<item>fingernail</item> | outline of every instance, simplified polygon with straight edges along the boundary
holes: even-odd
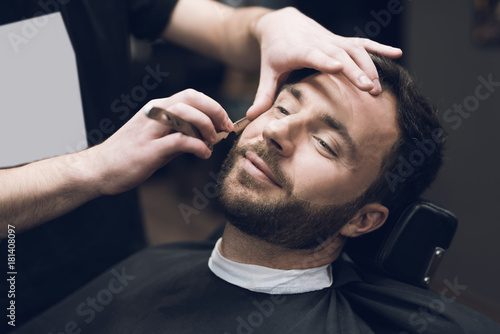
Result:
[[[365,85],[363,86],[368,86],[372,84],[372,82],[367,76],[363,75],[361,76],[360,76],[359,80],[360,84]]]
[[[247,115],[250,111],[251,113],[254,107],[254,104],[253,104],[248,108],[247,113]]]
[[[226,125],[226,129],[229,131],[232,131],[234,128],[233,123],[228,117]]]

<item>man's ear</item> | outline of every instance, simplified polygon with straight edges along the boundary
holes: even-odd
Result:
[[[366,233],[372,232],[382,226],[386,220],[388,216],[389,212],[388,208],[378,203],[371,203],[366,205],[357,212],[352,219],[343,226],[339,231],[341,235],[348,237],[356,237]]]

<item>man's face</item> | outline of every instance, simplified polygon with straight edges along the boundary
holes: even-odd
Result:
[[[377,177],[384,156],[398,138],[395,103],[392,95],[385,92],[376,97],[359,90],[341,75],[315,74],[281,91],[272,108],[251,123],[245,130],[231,152],[223,167],[221,182],[221,202],[230,222],[242,231],[283,247],[299,249],[313,248],[338,231],[360,208],[356,201]]]

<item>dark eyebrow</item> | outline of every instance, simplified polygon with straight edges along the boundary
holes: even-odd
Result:
[[[325,124],[336,131],[343,139],[346,143],[351,154],[355,159],[358,151],[356,146],[345,125],[328,114],[323,112],[319,112],[318,119]]]
[[[285,84],[282,88],[281,90],[283,91],[284,90],[289,93],[296,99],[301,103],[303,102],[303,98],[302,91],[301,91],[294,86],[296,85],[289,84]]]
[[[356,146],[345,125],[338,120],[334,118],[330,115],[324,112],[318,112],[318,120],[324,123],[329,127],[336,131],[342,138],[346,143],[348,147],[350,153],[353,158],[356,159],[358,151]],[[296,99],[301,103],[305,102],[304,101],[304,97],[302,91],[292,84],[287,84],[282,87],[282,91],[284,90],[292,95]]]

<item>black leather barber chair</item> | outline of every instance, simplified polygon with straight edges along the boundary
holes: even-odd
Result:
[[[457,227],[457,219],[452,213],[428,201],[423,200],[412,203],[400,213],[391,215],[382,227],[375,231],[349,240],[345,248],[347,255],[362,269],[373,272],[421,287],[427,287],[436,268],[445,251],[450,245]]]

